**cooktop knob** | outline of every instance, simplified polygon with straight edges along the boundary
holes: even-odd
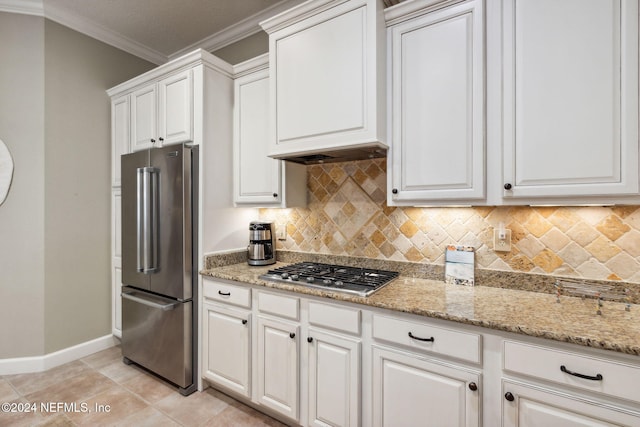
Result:
[[[306,281],[309,283],[313,283],[315,280],[316,279],[312,276],[308,276],[307,278],[306,276]]]
[[[329,279],[324,279],[323,282],[323,284],[328,285],[332,284],[332,281]]]
[[[297,281],[299,277],[297,274],[293,274],[290,276],[291,280],[296,281]]]
[[[290,278],[289,277],[289,273],[284,272],[284,273],[281,274],[281,278],[284,279]]]
[[[339,280],[334,283],[336,287],[337,286],[340,287],[344,286],[344,282]]]

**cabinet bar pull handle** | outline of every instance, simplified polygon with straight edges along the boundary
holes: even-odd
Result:
[[[561,371],[570,375],[589,380],[596,381],[602,381],[604,377],[600,374],[595,375],[597,376],[591,376],[573,372],[569,370],[563,365],[561,365],[560,369]]]
[[[224,296],[229,296],[232,294],[229,292],[223,292],[219,290],[219,292],[218,290],[219,295]]]
[[[513,402],[515,398],[513,394],[510,392],[506,392],[504,396],[507,401]]]
[[[422,338],[414,336],[410,331],[407,335],[411,338],[415,340],[426,342],[433,342],[435,341],[434,337],[426,338]]]
[[[289,334],[290,338],[293,339],[295,338],[296,334],[292,332],[292,333]]]

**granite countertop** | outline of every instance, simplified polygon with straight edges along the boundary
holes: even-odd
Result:
[[[602,314],[598,316],[596,300],[561,295],[559,304],[554,294],[486,286],[470,287],[446,284],[442,281],[410,277],[402,275],[369,297],[361,297],[297,285],[262,280],[257,277],[270,269],[287,264],[279,262],[274,265],[262,267],[250,266],[244,263],[208,268],[202,271],[202,275],[304,294],[371,306],[499,330],[566,342],[640,356],[640,305],[634,303],[627,312],[623,303],[605,301],[601,310]]]

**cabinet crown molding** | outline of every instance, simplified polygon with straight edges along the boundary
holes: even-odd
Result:
[[[233,70],[234,78],[238,78],[243,76],[249,74],[269,68],[269,53],[263,54],[233,66]]]
[[[266,33],[270,34],[278,30],[291,25],[331,8],[348,1],[349,0],[310,0],[290,9],[271,18],[263,21],[259,24]],[[364,1],[357,1],[363,5],[367,2]]]
[[[206,66],[230,78],[233,78],[233,67],[226,62],[202,49],[197,49],[188,54],[162,65],[136,77],[107,90],[107,94],[112,97],[131,90],[138,86],[147,84],[151,81],[156,80],[167,75],[170,72],[174,72],[201,64]]]
[[[464,0],[414,0],[410,1],[405,1],[384,10],[384,15],[387,28],[388,27],[421,15],[459,3],[466,1]]]

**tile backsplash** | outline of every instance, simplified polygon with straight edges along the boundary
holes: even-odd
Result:
[[[260,220],[275,220],[277,227],[287,227],[287,240],[278,242],[279,249],[437,264],[444,264],[444,249],[449,244],[470,245],[476,248],[476,263],[479,268],[507,271],[538,273],[602,280],[621,280],[640,283],[640,206],[602,207],[432,207],[426,208],[388,207],[386,203],[386,159],[371,160],[308,166],[308,208],[260,209]],[[493,251],[493,231],[501,222],[512,231],[512,250],[506,253]]]

